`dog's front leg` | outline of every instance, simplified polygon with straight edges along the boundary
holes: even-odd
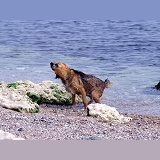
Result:
[[[76,104],[76,94],[72,94],[72,106],[75,106]]]

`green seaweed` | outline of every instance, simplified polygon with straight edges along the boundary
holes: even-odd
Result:
[[[61,95],[56,93],[54,96],[59,100],[63,97]]]
[[[26,87],[29,85],[25,82],[21,83]]]
[[[16,89],[19,84],[18,82],[13,82],[15,83],[11,83],[7,85],[8,88],[12,88],[11,87],[15,89]]]
[[[54,85],[51,85],[50,88],[56,90],[58,89],[58,87]]]
[[[50,92],[48,91],[44,91],[45,93],[50,94]]]
[[[39,94],[27,92],[27,95],[31,101],[38,104],[39,105],[43,103],[51,104],[66,105],[71,105],[71,96],[68,96],[68,92],[60,90],[59,88],[58,90],[58,87],[54,85],[49,86],[51,87],[49,88],[54,89],[55,93],[54,96],[56,99],[57,100],[53,99],[48,99],[43,97],[43,95],[39,95]],[[78,103],[81,103],[82,101],[80,97],[78,97]],[[51,94],[48,90],[44,90],[45,93],[50,94]]]
[[[32,102],[39,104],[41,104],[42,100],[42,95],[39,95],[35,93],[27,92],[27,96],[29,97]]]
[[[39,113],[40,111],[39,107],[35,107],[34,109],[30,109],[29,113]]]
[[[67,98],[63,100],[62,99],[62,103],[64,103],[64,105],[71,105],[71,99],[67,99]]]
[[[64,98],[64,95],[62,95],[57,92],[54,96],[57,98],[58,102],[56,102],[62,105],[71,105],[71,97],[70,99],[68,98]]]
[[[17,111],[23,113],[39,113],[40,111],[39,107],[37,106],[34,107],[36,108],[25,108],[21,107],[15,108],[9,108],[5,106],[3,106],[3,108],[10,109],[14,111]]]
[[[27,108],[21,108],[21,107],[17,109],[15,109],[22,113],[39,113],[40,110],[39,107],[35,106],[34,110],[33,108],[25,109]]]

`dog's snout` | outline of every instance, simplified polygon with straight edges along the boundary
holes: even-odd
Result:
[[[51,68],[54,69],[58,67],[58,63],[51,62],[50,65]]]
[[[50,64],[51,68],[52,67],[54,63],[52,61]]]

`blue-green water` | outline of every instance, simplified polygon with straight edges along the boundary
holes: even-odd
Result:
[[[49,21],[0,21],[0,81],[4,81],[8,83],[20,80],[30,80],[36,83],[46,80],[51,80],[60,83],[62,81],[54,79],[55,75],[50,68],[49,63],[52,61],[60,61],[66,63],[70,67],[82,71],[86,73],[95,75],[103,80],[109,78],[113,83],[110,89],[106,89],[102,97],[102,103],[115,107],[121,112],[154,115],[160,115],[160,92],[151,88],[160,81],[160,21]]]

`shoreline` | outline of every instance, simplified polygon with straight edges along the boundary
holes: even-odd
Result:
[[[160,140],[160,117],[158,116],[141,115],[131,114],[122,114],[125,116],[133,118],[129,123],[123,123],[111,121],[104,121],[98,118],[86,116],[86,112],[82,109],[82,107],[77,105],[75,110],[70,106],[63,106],[46,104],[41,104],[39,113],[22,113],[0,107],[0,130],[11,133],[19,138],[23,138],[27,140]]]

